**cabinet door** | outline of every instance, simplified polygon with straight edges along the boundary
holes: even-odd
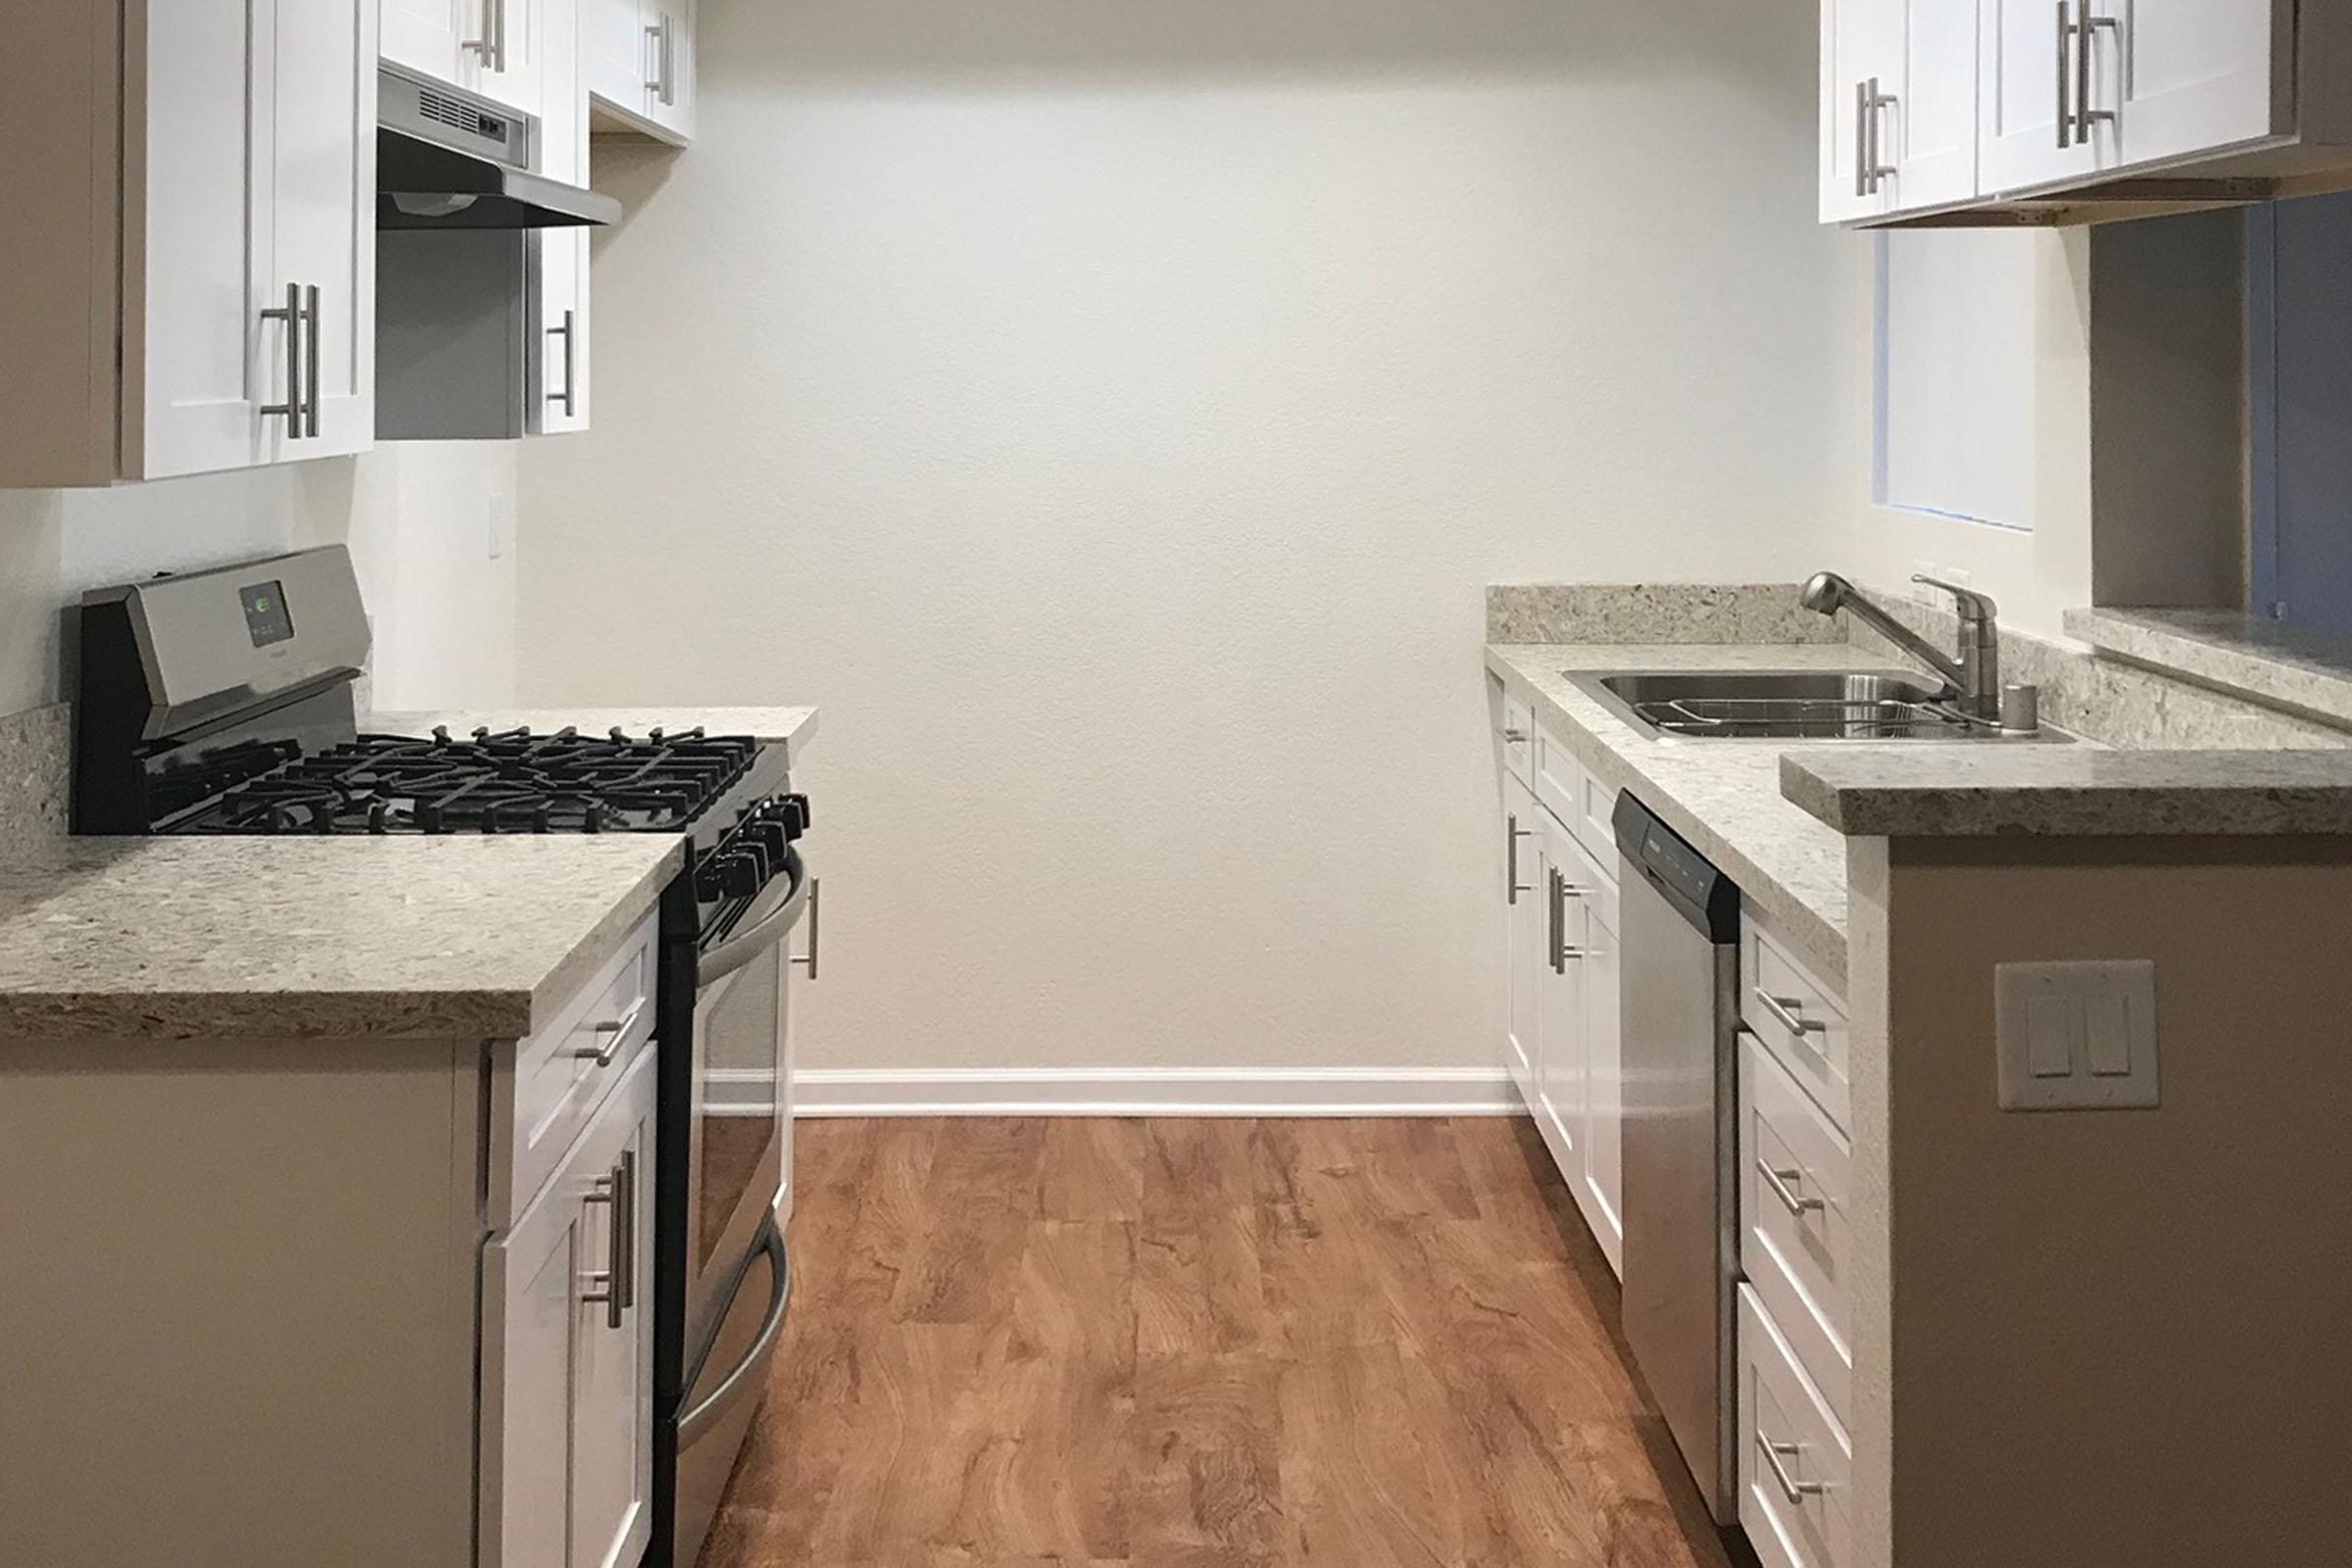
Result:
[[[1541,812],[1529,789],[1515,775],[1503,775],[1506,888],[1506,1044],[1509,1067],[1532,1112],[1537,1110],[1540,1094],[1534,1071],[1540,1056],[1538,1008],[1547,957],[1544,950],[1546,883],[1542,871]]]
[[[644,1053],[510,1232],[484,1248],[481,1365],[481,1562],[484,1568],[573,1568],[634,1562],[650,1538],[652,1254],[650,1221],[656,1053]],[[634,1282],[634,1295],[616,1310],[608,1298],[620,1272]]]
[[[1545,813],[1542,825],[1545,951],[1540,972],[1541,990],[1538,1010],[1542,1047],[1537,1067],[1543,1127],[1571,1192],[1582,1190],[1584,1158],[1581,1146],[1588,1092],[1584,1006],[1585,902],[1575,892],[1581,885],[1574,843],[1564,827]]]
[[[150,478],[252,466],[271,460],[278,428],[257,410],[287,400],[285,335],[298,327],[261,315],[284,304],[282,285],[272,291],[268,269],[255,262],[271,254],[271,214],[261,172],[268,165],[274,118],[253,84],[268,79],[273,42],[263,27],[249,34],[245,0],[185,0],[143,7],[144,23],[125,41],[124,316],[121,465],[124,478]]]
[[[541,230],[532,240],[531,320],[536,351],[531,361],[528,427],[534,434],[584,430],[589,424],[589,228],[566,227]],[[587,102],[581,25],[587,20],[572,0],[544,0],[542,41],[542,110],[538,167],[542,173],[571,183],[586,185],[590,177]]]
[[[675,132],[680,141],[691,139],[696,126],[697,72],[696,67],[699,0],[663,0],[668,54],[663,67],[665,74],[662,86],[657,90],[653,118]]]
[[[613,1212],[609,1200],[591,1205],[603,1235],[594,1239],[600,1271],[625,1267],[635,1280],[630,1301],[616,1330],[601,1307],[590,1314],[580,1341],[572,1405],[573,1446],[569,1568],[634,1568],[650,1540],[653,1423],[651,1363],[653,1279],[651,1235],[654,1118],[654,1053],[646,1053],[614,1098],[626,1134],[607,1188],[628,1184],[631,1212],[621,1216],[636,1232],[616,1261],[612,1246],[622,1227],[602,1221]]]
[[[347,454],[370,448],[374,438],[376,55],[377,0],[279,0],[273,9],[275,64],[270,92],[275,126],[269,169],[272,241],[269,290],[276,297],[289,283],[304,290],[303,402],[310,406],[300,438],[281,433],[275,455],[283,461]],[[309,314],[310,290],[316,289],[316,318]]]
[[[462,84],[501,103],[527,113],[537,113],[542,103],[543,62],[550,9],[573,0],[459,0],[466,28]]]
[[[468,35],[462,31],[461,12],[470,12],[478,0],[383,0],[379,53],[385,59],[453,84],[461,80],[462,44]]]
[[[1619,948],[1617,934],[1598,917],[1588,917],[1582,964],[1587,1096],[1583,1147],[1585,1184],[1580,1196],[1585,1214],[1612,1267],[1622,1273],[1622,1058]]]
[[[1892,109],[1876,107],[1872,93],[1902,98],[1901,0],[1821,0],[1819,188],[1822,220],[1846,221],[1882,214],[1889,209],[1894,195],[1889,181],[1872,174],[1875,166],[1890,163],[1896,143],[1887,139]]]
[[[2121,107],[2111,99],[2096,107],[2118,108],[2123,159],[2133,165],[2209,152],[2292,131],[2292,5],[2284,0],[2199,0],[2194,4],[2131,4],[2110,0],[2123,23]]]
[[[1979,49],[1979,186],[1987,195],[2085,176],[2116,167],[2121,161],[2116,121],[2092,121],[2086,137],[2077,134],[2075,113],[2082,101],[2082,60],[2073,24],[2082,0],[1981,0]],[[2089,96],[2092,108],[2114,108],[2121,53],[2112,30],[2093,27],[2091,39]],[[2093,0],[2093,20],[2113,15],[2116,0]]]
[[[652,76],[653,37],[648,28],[658,24],[658,16],[648,22],[649,7],[638,0],[578,0],[586,80],[591,93],[612,107],[636,116],[645,114]]]
[[[1881,132],[1890,149],[1892,205],[1897,212],[1965,203],[1977,194],[1978,135],[1977,59],[1978,0],[1903,0],[1900,101],[1885,109]]]

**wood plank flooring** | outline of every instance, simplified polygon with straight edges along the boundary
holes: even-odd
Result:
[[[799,1130],[794,1299],[775,1377],[704,1559],[706,1568],[1348,1568],[1724,1567],[1724,1551],[1631,1377],[1613,1327],[1615,1286],[1527,1122],[1510,1120],[957,1120],[807,1121]]]

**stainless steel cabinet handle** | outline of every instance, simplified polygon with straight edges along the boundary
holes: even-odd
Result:
[[[807,907],[808,926],[808,952],[804,956],[791,956],[789,962],[804,966],[812,981],[818,977],[821,907],[821,878],[811,877],[809,881],[809,895]]]
[[[1506,745],[1525,744],[1529,738],[1529,732],[1525,729],[1506,726],[1497,732]]]
[[[674,105],[674,20],[668,13],[662,13],[658,24],[645,29],[655,42],[655,60],[654,76],[645,84],[655,95],[658,102],[664,106]]]
[[[2116,112],[2095,110],[2091,106],[2093,41],[2101,29],[2120,31],[2120,23],[2114,17],[2093,17],[2090,10],[2091,0],[2079,0],[2078,21],[2076,24],[2077,74],[2075,116],[2075,138],[2078,144],[2088,145],[2092,138],[2092,127],[2097,122],[2117,120]]]
[[[307,324],[306,339],[307,363],[304,375],[305,394],[304,436],[315,438],[319,435],[320,376],[320,289],[315,284],[305,288],[304,313]]]
[[[1776,1444],[1759,1432],[1757,1443],[1765,1462],[1776,1484],[1791,1504],[1800,1506],[1806,1497],[1824,1494],[1828,1490],[1825,1483],[1797,1481],[1787,1467],[1786,1460],[1802,1457],[1802,1446],[1793,1444]]]
[[[499,11],[499,0],[482,0],[481,21],[481,35],[479,39],[466,41],[462,46],[463,51],[477,54],[485,70],[496,72],[501,70],[498,54]]]
[[[582,1294],[582,1302],[605,1304],[607,1325],[616,1330],[622,1326],[624,1312],[634,1304],[636,1205],[635,1152],[625,1150],[618,1164],[583,1200],[590,1204],[609,1204],[611,1217],[609,1233],[609,1268],[589,1275],[590,1280],[603,1288]]]
[[[1521,839],[1533,836],[1532,831],[1519,828],[1515,812],[1506,815],[1506,835],[1507,864],[1506,874],[1507,904],[1515,906],[1519,894],[1534,891],[1532,887],[1524,887],[1518,884],[1519,865],[1518,845]]]
[[[1563,950],[1564,940],[1564,903],[1561,893],[1562,881],[1556,869],[1547,871],[1546,903],[1548,963],[1556,974],[1564,971]]]
[[[549,336],[560,336],[563,340],[563,386],[562,391],[548,394],[548,402],[561,404],[564,416],[571,416],[575,412],[576,357],[575,311],[567,309],[564,312],[563,325],[547,328]]]
[[[578,1058],[591,1059],[601,1068],[612,1065],[622,1044],[633,1031],[647,1004],[646,999],[641,998],[619,1018],[598,1022],[592,1031],[604,1040],[600,1047],[575,1049],[573,1055]]]
[[[1825,1021],[1804,1018],[1792,1008],[1796,1005],[1760,988],[1756,988],[1753,994],[1760,1005],[1782,1026],[1796,1034],[1826,1033],[1829,1026]]]
[[[2063,151],[2071,145],[2072,119],[2069,109],[2069,46],[2074,30],[2068,14],[2068,0],[2056,0],[2056,57],[2055,115],[2057,147]]]
[[[1868,181],[1870,193],[1876,193],[1884,179],[1898,173],[1898,167],[1884,160],[1882,138],[1884,111],[1896,106],[1900,99],[1895,95],[1882,94],[1879,90],[1879,78],[1871,78],[1868,83]]]
[[[285,381],[284,402],[262,407],[259,412],[265,416],[285,416],[287,439],[301,439],[304,433],[302,354],[303,332],[303,298],[300,284],[287,283],[284,306],[266,309],[259,314],[264,320],[282,320],[284,324],[283,367]]]
[[[1799,1196],[1790,1185],[1804,1179],[1803,1170],[1779,1170],[1760,1158],[1756,1163],[1756,1169],[1772,1193],[1791,1215],[1800,1217],[1807,1212],[1826,1209],[1826,1203],[1822,1199]]]
[[[637,1270],[639,1205],[638,1200],[637,1156],[635,1150],[623,1150],[617,1176],[617,1184],[621,1201],[616,1206],[622,1222],[618,1228],[619,1246],[613,1264],[620,1309],[627,1310],[636,1306],[635,1286]]]

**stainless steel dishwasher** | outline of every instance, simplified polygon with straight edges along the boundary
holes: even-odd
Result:
[[[1735,1164],[1740,892],[1730,879],[1628,792],[1615,804],[1613,826],[1623,864],[1621,902],[1623,1082],[1623,1329],[1636,1359],[1714,1519],[1728,1525],[1736,1516],[1734,1309],[1739,1269]]]

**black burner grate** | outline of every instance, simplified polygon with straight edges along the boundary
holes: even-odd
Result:
[[[760,746],[752,737],[710,737],[700,728],[672,734],[585,736],[568,727],[544,737],[523,729],[455,738],[440,728],[429,738],[367,736],[306,756],[287,746],[288,760],[255,776],[244,773],[249,758],[220,770],[240,780],[191,805],[162,825],[165,831],[228,834],[310,833],[528,833],[677,830],[747,772]]]

